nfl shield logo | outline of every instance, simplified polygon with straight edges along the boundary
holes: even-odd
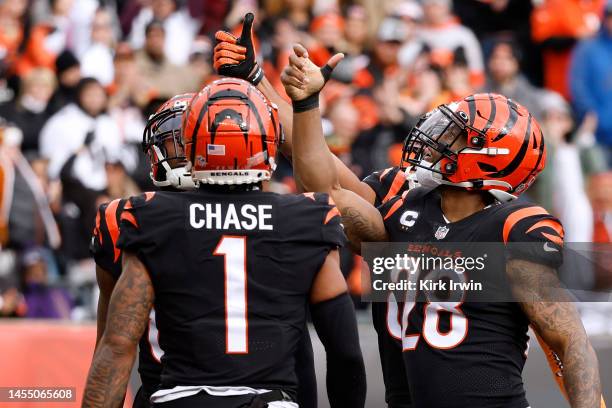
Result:
[[[445,226],[439,226],[436,232],[435,233],[435,238],[439,240],[444,239],[449,231],[449,227]]]

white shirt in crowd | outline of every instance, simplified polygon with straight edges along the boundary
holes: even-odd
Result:
[[[82,56],[80,66],[83,77],[92,77],[97,79],[102,85],[107,86],[113,82],[114,78],[114,69],[113,52],[108,46],[98,43],[93,43]]]
[[[104,113],[96,118],[91,117],[73,103],[65,107],[52,116],[42,129],[40,139],[40,155],[49,160],[48,172],[51,179],[58,179],[62,168],[71,155],[78,151],[83,145],[88,132],[93,131],[94,137],[88,149],[81,152],[75,161],[73,171],[73,175],[87,187],[93,189],[100,190],[105,188],[107,184],[105,167],[106,157],[120,157],[121,143],[119,136],[119,130],[114,120]]]
[[[198,22],[191,17],[186,9],[180,9],[171,14],[163,23],[165,31],[165,53],[167,60],[176,65],[185,65],[188,61],[192,45],[197,33],[199,26]],[[145,31],[147,24],[153,20],[153,11],[149,8],[143,8],[133,21],[132,28],[129,37],[130,45],[135,49],[140,49],[144,46],[145,40]]]

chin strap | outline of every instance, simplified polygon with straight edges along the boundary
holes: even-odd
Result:
[[[155,179],[152,172],[150,173],[150,177],[154,185],[158,187],[168,187],[170,186],[182,190],[189,190],[197,188],[198,184],[193,179],[185,166],[172,169],[163,156],[160,150],[157,146],[153,146],[153,149],[157,157],[158,161],[160,161],[165,171],[166,180],[163,181],[159,181]]]

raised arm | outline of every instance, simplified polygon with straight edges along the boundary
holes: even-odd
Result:
[[[329,150],[323,136],[320,111],[318,107],[318,94],[339,58],[336,54],[322,70],[307,58],[306,50],[300,45],[295,45],[294,54],[290,56],[290,65],[285,69],[281,78],[288,94],[293,102],[293,167],[296,180],[310,191],[326,192],[331,195],[341,213],[345,230],[353,248],[359,252],[361,242],[374,241],[385,241],[387,236],[381,214],[372,206],[373,198],[369,201],[356,191],[343,187],[334,156]]]
[[[602,399],[600,378],[597,358],[582,324],[580,317],[568,293],[562,289],[554,269],[546,266],[524,260],[513,259],[508,262],[507,271],[514,293],[535,331],[558,356],[563,365],[563,381],[567,395],[572,408],[600,408]]]
[[[125,252],[122,259],[123,265],[123,271],[113,291],[109,304],[107,325],[95,353],[88,377],[82,407],[122,407],[131,370],[136,354],[137,344],[145,329],[154,298],[153,286],[145,267],[135,255]]]
[[[253,16],[250,12],[245,17],[241,35],[238,39],[230,33],[221,30],[216,33],[217,44],[215,48],[213,60],[216,71],[221,75],[236,77],[247,80],[257,87],[267,98],[278,106],[280,119],[285,135],[285,142],[281,147],[281,151],[286,158],[292,160],[294,139],[293,134],[293,110],[291,105],[282,97],[278,93],[267,79],[263,71],[258,65],[252,39],[252,32]],[[304,142],[312,157],[317,161],[332,159],[336,169],[341,186],[356,193],[373,205],[376,197],[371,187],[364,183],[339,159],[330,152],[325,143],[324,148],[309,146],[309,137]],[[327,191],[327,189],[316,189],[309,186],[323,184],[327,180],[318,180],[319,174],[307,175],[302,179],[306,184],[301,187],[306,191]],[[316,68],[311,73],[316,78],[323,80],[319,68],[311,62],[312,66]],[[339,62],[342,57],[338,54],[328,62],[333,66]],[[300,46],[300,57],[308,57],[306,50]],[[307,90],[311,93],[318,92],[322,86],[322,81],[320,86],[317,90],[309,86]],[[311,181],[310,176],[315,177]]]
[[[366,394],[366,373],[359,342],[358,330],[352,301],[347,292],[346,282],[340,270],[338,250],[333,250],[329,254],[316,277],[311,290],[311,312],[313,323],[318,335],[326,350],[327,362],[327,374],[326,381],[329,401],[332,408],[341,407],[352,407],[357,408],[364,407]]]

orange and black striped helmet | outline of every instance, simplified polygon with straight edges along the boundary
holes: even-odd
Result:
[[[175,96],[164,102],[148,120],[143,135],[142,147],[150,162],[151,168],[150,176],[154,184],[159,187],[173,187],[181,189],[189,189],[195,187],[185,168],[187,163],[181,135],[182,117],[195,93],[188,93]]]
[[[512,100],[501,95],[488,93],[471,95],[458,102],[442,105],[425,115],[411,131],[405,142],[402,157],[402,165],[409,164],[431,170],[440,183],[462,187],[472,190],[496,190],[516,195],[520,194],[528,188],[545,165],[546,151],[542,132],[538,123],[528,110]],[[431,150],[438,153],[431,155]]]
[[[262,93],[249,83],[243,80],[234,78],[224,78],[213,82],[201,90],[193,99],[184,118],[183,135],[187,156],[191,163],[192,177],[199,182],[207,184],[250,184],[270,179],[276,166],[275,159],[277,149],[283,138],[276,105],[272,104]]]

